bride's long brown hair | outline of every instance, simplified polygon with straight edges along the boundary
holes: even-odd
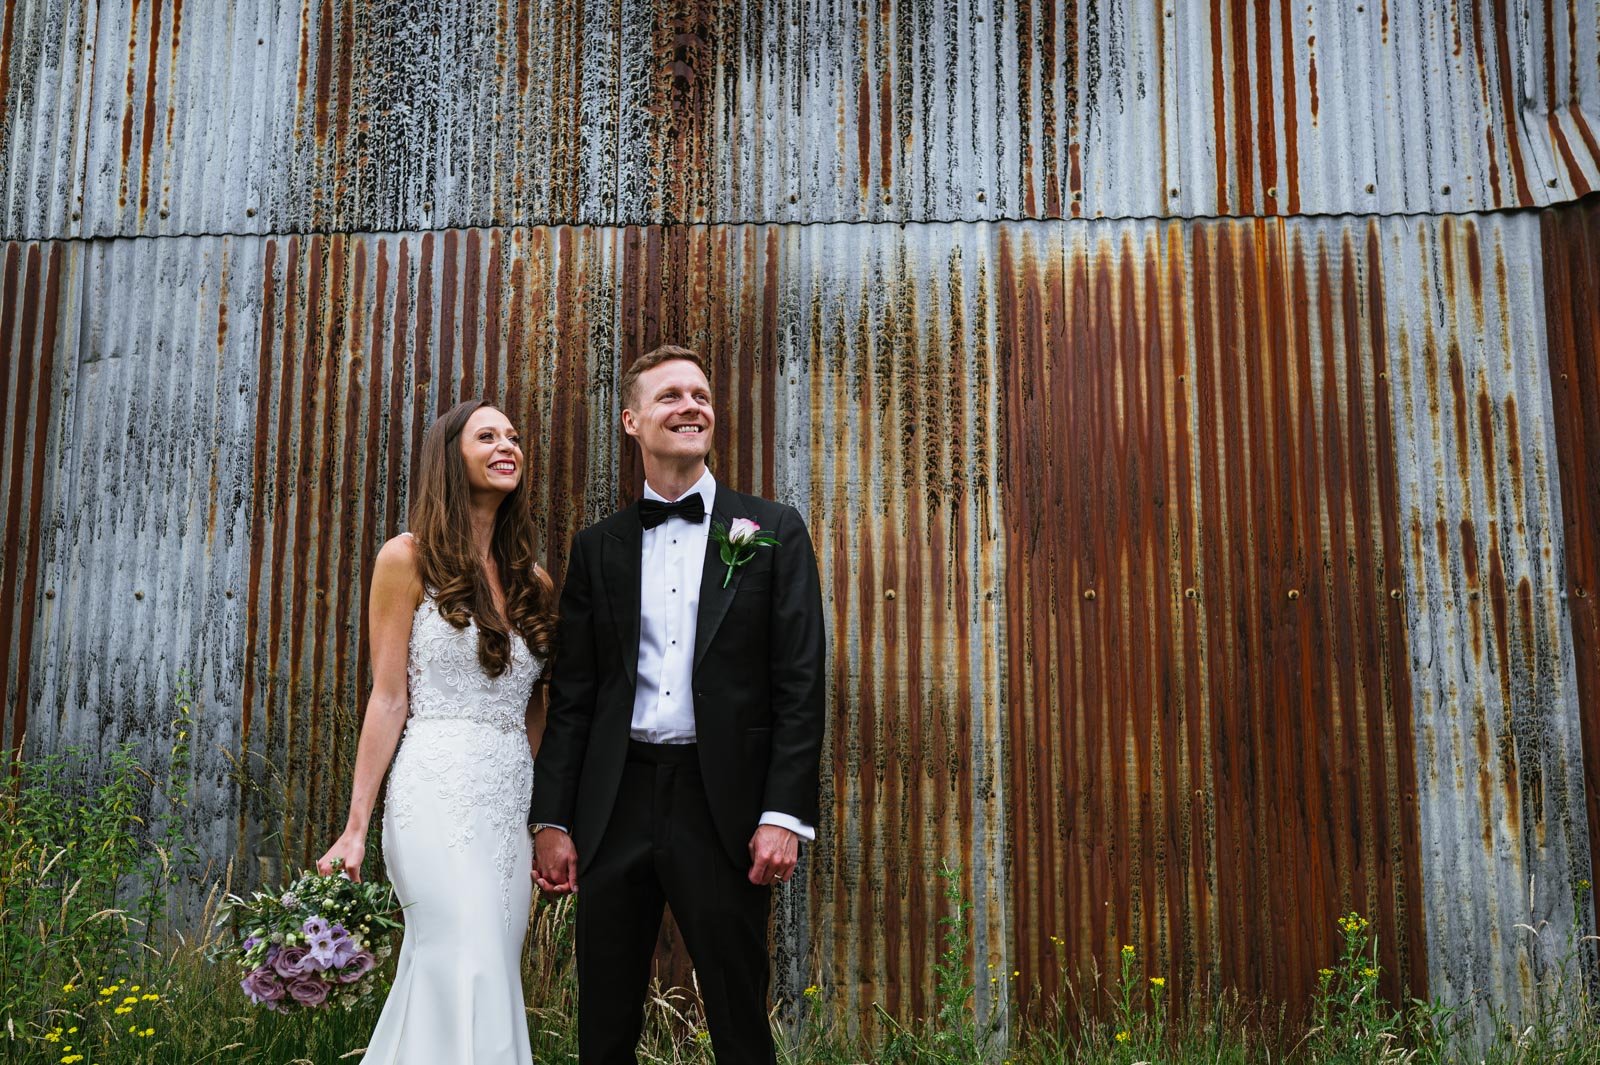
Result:
[[[553,583],[535,561],[535,535],[530,510],[529,478],[525,464],[516,488],[501,501],[495,516],[490,546],[506,598],[506,617],[496,612],[490,587],[472,540],[469,481],[459,439],[469,419],[478,409],[494,406],[483,399],[460,402],[433,422],[424,435],[419,472],[410,508],[409,523],[417,551],[420,577],[443,617],[459,630],[475,619],[478,626],[478,658],[490,677],[498,677],[509,667],[511,631],[517,633],[535,654],[549,655],[555,628]]]

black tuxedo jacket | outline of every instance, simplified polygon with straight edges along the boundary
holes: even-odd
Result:
[[[825,637],[819,579],[813,547],[801,517],[793,508],[716,485],[711,523],[749,517],[777,538],[779,546],[757,548],[754,559],[736,569],[726,589],[718,545],[709,539],[701,584],[693,662],[693,697],[699,760],[713,822],[724,850],[739,869],[750,866],[748,845],[763,811],[778,811],[817,825],[819,762],[824,726]],[[625,762],[633,711],[640,630],[642,527],[635,504],[580,532],[574,540],[560,600],[559,640],[552,673],[547,722],[537,760],[530,822],[570,826],[582,873],[593,858],[611,814]]]

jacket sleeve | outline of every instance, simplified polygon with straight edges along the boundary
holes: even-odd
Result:
[[[530,824],[573,825],[580,772],[584,762],[595,709],[597,686],[592,584],[589,576],[588,545],[582,532],[574,539],[559,603],[558,641],[552,669],[546,724],[536,763]]]
[[[814,548],[802,518],[792,507],[783,505],[775,533],[780,545],[774,549],[770,657],[772,744],[762,809],[789,814],[810,825],[817,825],[820,756],[825,724],[824,682],[826,658],[826,641],[820,584]]]

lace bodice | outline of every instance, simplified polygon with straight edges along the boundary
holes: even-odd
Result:
[[[478,631],[474,622],[459,630],[442,616],[432,596],[425,596],[414,612],[408,654],[408,688],[411,720],[466,720],[488,725],[505,732],[522,732],[529,697],[543,667],[520,636],[512,636],[510,667],[498,677],[489,677],[478,659]]]
[[[500,880],[504,926],[514,926],[510,886],[517,875],[516,856],[527,840],[526,818],[535,770],[525,730],[525,715],[532,690],[544,667],[520,636],[512,636],[510,665],[498,678],[487,675],[478,658],[478,630],[474,621],[459,630],[443,617],[431,595],[426,594],[414,612],[408,650],[409,717],[388,780],[388,815],[401,833],[431,822],[420,811],[430,808],[446,845],[467,854],[474,847],[488,848],[494,873]]]

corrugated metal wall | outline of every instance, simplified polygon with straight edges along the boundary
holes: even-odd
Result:
[[[852,1007],[928,1011],[941,861],[960,862],[974,900],[975,961],[1053,988],[1066,967],[1109,966],[1127,941],[1181,989],[1224,984],[1300,1004],[1336,948],[1335,914],[1362,909],[1380,931],[1388,992],[1486,998],[1518,1014],[1591,914],[1573,904],[1600,837],[1600,663],[1593,610],[1600,385],[1594,380],[1595,205],[1560,206],[1599,184],[1600,16],[1587,4],[881,4],[437,4],[60,4],[9,5],[0,50],[0,298],[6,542],[0,572],[5,742],[156,745],[178,668],[200,674],[198,826],[208,853],[257,860],[263,876],[311,858],[340,816],[367,663],[359,622],[375,546],[400,528],[421,429],[460,395],[491,395],[524,429],[550,567],[560,574],[570,533],[636,492],[640,467],[617,427],[618,367],[667,338],[707,351],[722,400],[715,468],[728,483],[796,503],[820,548],[832,643],[823,836],[780,908],[780,976],[790,991],[821,978]],[[1012,993],[979,981],[985,1011]]]

